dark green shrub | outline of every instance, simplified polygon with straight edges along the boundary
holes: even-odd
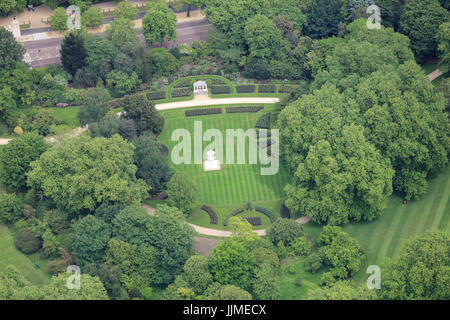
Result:
[[[272,223],[276,220],[276,217],[269,209],[262,207],[255,206],[255,211],[262,213],[268,217]]]
[[[26,254],[31,254],[39,250],[41,246],[41,240],[37,237],[34,234],[31,230],[27,229],[21,229],[17,232],[15,240],[15,245],[18,250]]]
[[[147,99],[150,100],[157,100],[166,99],[166,91],[157,91],[153,92],[148,92],[147,95]]]
[[[226,113],[255,113],[259,111],[264,109],[264,107],[256,107],[250,106],[248,107],[227,107],[226,109]]]
[[[211,93],[214,94],[227,94],[231,93],[231,90],[229,86],[227,85],[214,85],[212,86],[211,87]]]
[[[256,85],[237,85],[236,88],[236,92],[239,93],[251,93],[255,92]]]
[[[222,113],[222,109],[220,108],[206,108],[202,109],[198,109],[190,110],[185,111],[185,115],[186,117],[195,116],[207,115],[220,114]]]
[[[218,223],[218,219],[217,215],[214,210],[210,207],[206,205],[203,205],[200,209],[206,212],[207,212],[210,218],[210,224],[216,224]]]
[[[190,88],[181,88],[179,89],[173,89],[171,93],[172,98],[183,97],[191,96],[190,95],[191,93]]]
[[[276,85],[268,84],[260,84],[258,87],[258,92],[261,93],[275,93],[276,91]]]

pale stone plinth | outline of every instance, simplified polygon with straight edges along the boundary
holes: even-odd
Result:
[[[207,161],[206,159],[203,163],[203,167],[204,171],[210,171],[217,170],[221,170],[221,165],[219,160],[215,159],[215,152],[211,150],[207,152]]]

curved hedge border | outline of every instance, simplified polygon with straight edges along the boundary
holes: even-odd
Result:
[[[255,126],[255,128],[266,129],[270,129],[270,113],[271,112],[267,113],[258,118],[257,122]]]
[[[206,212],[207,212],[210,218],[210,224],[212,224],[216,225],[218,223],[218,219],[217,215],[214,210],[210,207],[206,205],[203,205],[200,209]]]
[[[240,208],[235,209],[229,214],[227,216],[223,222],[223,226],[227,226],[229,220],[232,216],[236,216],[237,215],[244,212],[246,210],[242,207],[238,207]]]
[[[267,216],[272,223],[275,221],[276,217],[269,209],[262,207],[255,206],[255,211],[262,213]]]

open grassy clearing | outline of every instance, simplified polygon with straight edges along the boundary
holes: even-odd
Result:
[[[432,228],[444,230],[450,233],[450,165],[436,177],[430,181],[427,194],[419,200],[409,201],[403,206],[403,199],[396,195],[391,196],[387,207],[383,215],[379,218],[371,222],[350,223],[344,226],[343,229],[358,240],[365,252],[366,258],[360,271],[354,276],[354,280],[358,283],[363,283],[367,278],[366,270],[369,265],[380,265],[383,261],[385,257],[393,257],[398,255],[404,244],[407,239],[424,232],[426,230]],[[321,226],[310,222],[304,227],[307,234],[317,238],[321,230]]]
[[[303,300],[308,299],[311,291],[322,287],[317,283],[319,283],[321,275],[328,269],[323,266],[315,273],[305,272],[305,263],[306,257],[299,256],[301,257],[290,258],[285,261],[284,262],[281,267],[281,275],[280,279],[282,296],[281,299],[286,300]],[[301,278],[301,286],[297,286],[295,282],[296,278]],[[294,271],[293,275],[290,271],[291,267]]]
[[[0,224],[0,271],[3,271],[9,265],[15,266],[23,276],[33,284],[38,285],[43,285],[49,281],[50,275],[41,270],[45,267],[45,261],[40,258],[39,253],[37,253],[27,256],[16,249],[14,244],[13,235],[7,226]],[[39,265],[41,269],[35,269],[35,264]]]
[[[199,186],[198,208],[204,204],[211,206],[219,216],[218,229],[222,227],[223,220],[231,210],[240,206],[244,206],[250,201],[253,206],[259,204],[272,210],[274,214],[279,215],[279,209],[284,198],[283,188],[289,180],[289,174],[280,166],[279,171],[276,175],[268,175],[264,176],[260,174],[260,164],[252,165],[248,163],[248,151],[246,157],[246,164],[241,165],[235,164],[226,164],[222,162],[222,170],[205,172],[201,164],[184,164],[176,165],[169,159],[170,164],[175,170],[184,172]],[[227,114],[224,109],[223,114],[191,117],[185,117],[184,112],[189,109],[180,109],[161,111],[167,122],[159,140],[171,149],[179,142],[170,140],[172,132],[177,129],[186,129],[192,134],[191,141],[193,137],[194,121],[202,121],[203,132],[211,128],[219,129],[225,138],[225,129],[245,129],[253,128],[257,120],[263,114],[274,110],[275,106],[271,105],[265,105],[265,109],[255,113],[245,113]],[[194,211],[189,220],[197,224],[207,227],[216,227],[209,224],[209,218],[206,212]],[[263,227],[269,226],[269,222],[263,218]],[[260,216],[252,211],[249,216]],[[204,149],[210,142],[203,142]],[[226,157],[226,151],[224,147],[224,157]],[[193,157],[193,142],[191,146]],[[224,108],[226,106],[213,106]]]

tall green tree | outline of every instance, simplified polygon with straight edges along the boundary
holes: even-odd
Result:
[[[121,47],[131,43],[132,44],[138,43],[139,41],[136,31],[134,28],[134,23],[126,18],[121,17],[119,18],[115,18],[106,29],[106,34],[108,39],[117,47]]]
[[[197,196],[198,188],[185,174],[180,172],[176,172],[171,178],[167,184],[168,204],[176,207],[180,209],[186,216],[190,213],[193,208]]]
[[[162,46],[162,42],[166,39],[170,41],[175,41],[177,37],[176,28],[176,17],[175,13],[171,10],[165,2],[156,2],[148,4],[147,12],[142,21],[143,29],[143,33],[146,40],[152,46],[155,42],[159,42]]]
[[[248,290],[251,286],[251,281],[255,266],[255,257],[246,249],[244,245],[235,239],[231,238],[219,243],[211,252],[211,256],[209,260],[210,269],[216,281],[224,285],[232,285]]]
[[[137,130],[139,134],[141,134],[146,131],[150,131],[156,134],[161,133],[163,126],[163,117],[159,115],[155,107],[154,103],[150,100],[148,100],[146,94],[138,93],[140,94],[128,95],[123,101],[125,115],[124,113],[123,118],[134,120],[135,121]]]
[[[60,208],[75,213],[82,210],[93,211],[103,202],[115,202],[139,204],[147,194],[148,188],[144,181],[136,178],[135,174],[137,169],[133,162],[133,154],[134,146],[126,142],[120,136],[116,135],[110,139],[100,138],[92,139],[86,136],[82,136],[65,141],[57,148],[53,148],[43,153],[39,159],[31,164],[32,169],[28,174],[28,185],[37,190],[42,190],[45,196],[52,198],[56,205]]]
[[[138,8],[134,6],[127,0],[119,2],[113,13],[115,19],[120,18],[124,18],[128,20],[134,20],[137,18]]]
[[[50,25],[53,30],[60,31],[64,31],[68,29],[68,27],[67,22],[69,17],[66,13],[66,9],[59,7],[61,8],[56,8],[53,15],[51,15],[49,19]]]
[[[450,66],[450,22],[446,22],[448,23],[444,23],[439,26],[439,31],[436,37],[438,42],[438,50],[440,58],[440,68],[442,68],[444,72],[447,71]]]
[[[86,49],[84,44],[85,38],[85,33],[81,30],[73,30],[66,35],[62,40],[60,54],[61,52],[61,59],[64,69],[74,76],[76,71],[86,65],[86,55],[87,57]]]
[[[339,22],[340,23],[343,19],[341,12],[342,0],[318,0],[316,1],[310,1],[308,7],[306,11],[307,21],[308,21],[305,27],[305,33],[310,37],[315,39],[320,38],[324,38],[332,36],[337,35]]]
[[[248,19],[245,25],[244,33],[247,44],[249,48],[250,55],[257,58],[264,59],[268,59],[272,55],[274,51],[280,43],[282,38],[281,31],[275,26],[274,22],[265,16],[258,14],[253,17]]]
[[[139,178],[144,180],[151,188],[151,193],[157,193],[163,190],[163,189],[172,176],[173,172],[168,163],[168,155],[164,153],[162,144],[156,139],[152,133],[146,133],[133,140],[132,142],[136,147],[134,158],[135,163],[138,168],[136,175]]]
[[[409,37],[411,41],[411,47],[419,61],[423,60],[428,55],[437,55],[437,44],[436,35],[438,33],[440,24],[450,22],[450,12],[441,6],[438,0],[423,0],[421,1],[408,1],[403,10],[400,21],[400,27],[399,31],[403,33]]]
[[[426,232],[406,241],[405,245],[398,256],[385,262],[382,277],[381,296],[385,299],[390,299],[409,300],[413,299],[426,300],[446,300],[450,299],[450,291],[448,285],[450,278],[450,256],[449,252],[450,238],[447,232],[435,230],[427,230]]]
[[[102,220],[97,218],[93,215],[88,215],[80,220],[75,227],[75,237],[73,245],[73,252],[75,257],[75,261],[80,267],[84,267],[87,263],[95,263],[99,264],[105,252],[106,247],[111,235],[111,228]]]
[[[5,70],[12,69],[16,63],[22,61],[25,50],[20,43],[17,42],[11,32],[3,27],[0,27],[0,70]]]
[[[100,121],[108,112],[110,109],[109,102],[111,98],[109,92],[105,88],[97,87],[88,89],[85,100],[83,104],[78,111],[77,116],[80,120],[80,124],[83,126],[87,124]]]
[[[23,190],[26,186],[26,173],[31,170],[30,163],[40,158],[40,155],[46,151],[47,145],[42,137],[35,133],[25,133],[17,137],[12,140],[4,147],[0,153],[0,182],[9,189],[15,191]]]

